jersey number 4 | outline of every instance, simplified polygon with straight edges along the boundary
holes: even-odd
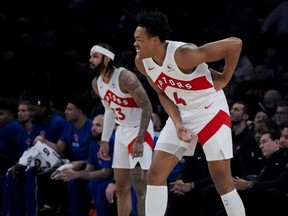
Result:
[[[185,107],[186,103],[185,100],[183,98],[179,98],[176,91],[175,93],[174,91],[173,96],[174,98],[176,103],[179,104],[183,104]]]

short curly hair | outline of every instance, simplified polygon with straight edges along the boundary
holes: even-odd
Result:
[[[13,114],[14,118],[17,117],[18,109],[18,102],[15,98],[9,97],[1,97],[0,100],[0,110],[7,110]]]
[[[151,37],[158,36],[161,42],[163,42],[171,37],[172,33],[172,29],[168,21],[168,16],[160,11],[158,10],[151,11],[145,10],[138,12],[136,16],[137,25],[146,29],[147,32]]]

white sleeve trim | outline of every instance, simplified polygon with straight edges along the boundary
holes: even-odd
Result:
[[[109,142],[111,136],[115,127],[115,118],[113,113],[111,109],[106,103],[102,101],[102,103],[105,109],[104,118],[103,128],[101,140],[104,141]]]

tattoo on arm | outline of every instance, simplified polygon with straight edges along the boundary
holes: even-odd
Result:
[[[121,74],[119,78],[119,84],[121,89],[126,91],[131,94],[135,101],[142,110],[141,122],[138,134],[138,138],[140,138],[142,142],[143,140],[146,132],[151,118],[152,110],[152,106],[148,96],[145,90],[137,77],[133,72],[126,70],[121,73]]]

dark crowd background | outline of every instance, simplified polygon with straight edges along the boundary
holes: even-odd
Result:
[[[283,95],[287,95],[288,72],[287,67],[288,60],[287,47],[288,30],[278,33],[275,26],[265,31],[261,29],[264,21],[268,16],[283,0],[195,0],[191,1],[185,0],[170,1],[154,0],[108,0],[104,1],[88,0],[11,0],[7,1],[0,1],[0,74],[1,78],[0,91],[0,96],[11,96],[19,99],[28,98],[35,95],[45,95],[53,101],[57,109],[65,110],[65,98],[75,92],[86,92],[92,96],[91,85],[92,78],[89,73],[89,53],[92,46],[100,42],[110,43],[116,49],[116,61],[123,64],[136,73],[134,62],[135,51],[133,46],[136,14],[140,10],[157,8],[167,14],[174,32],[172,39],[195,43],[197,45],[230,36],[236,36],[242,38],[244,46],[242,54],[249,58],[254,68],[266,59],[266,50],[268,46],[275,46],[279,54],[277,56],[273,66],[280,64],[281,69],[273,72],[272,76],[261,78],[252,76],[251,80],[243,82],[230,81],[238,87],[228,86],[226,92],[228,96],[251,98],[251,102],[255,102],[254,98],[261,98],[264,91],[273,88],[280,89]],[[154,108],[159,113],[161,108],[154,93],[144,79],[140,77],[152,101]],[[211,65],[217,69],[221,68],[221,62]]]

